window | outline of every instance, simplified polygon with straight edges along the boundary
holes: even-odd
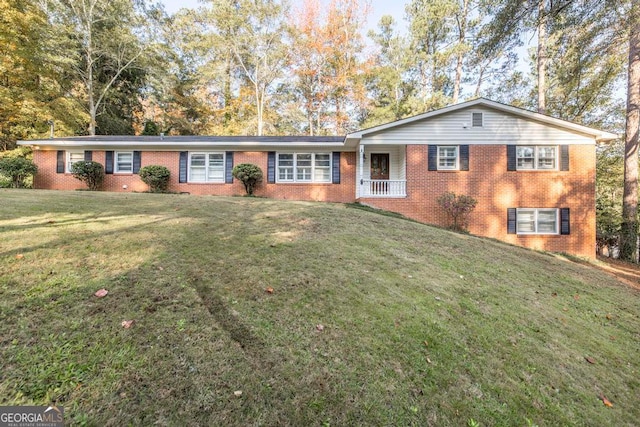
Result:
[[[282,182],[331,182],[331,157],[329,153],[278,153],[277,158],[277,181]]]
[[[224,153],[209,153],[203,152],[201,153],[190,153],[189,158],[189,182],[225,182],[225,171],[224,167],[225,163]]]
[[[70,173],[72,172],[72,164],[80,161],[84,161],[85,157],[84,156],[84,151],[76,152],[72,152],[68,151],[67,154],[67,172]]]
[[[558,209],[544,209],[525,208],[516,210],[517,220],[517,234],[558,234]]]
[[[438,170],[458,170],[458,146],[438,146]]]
[[[557,147],[553,146],[518,146],[516,149],[516,166],[517,170],[552,170],[557,168]]]
[[[483,127],[483,113],[481,112],[476,112],[472,113],[472,127]]]
[[[115,173],[133,173],[133,152],[115,152]]]

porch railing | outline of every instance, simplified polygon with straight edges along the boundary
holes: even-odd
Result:
[[[406,180],[370,180],[365,179],[361,180],[360,193],[360,197],[406,197]]]

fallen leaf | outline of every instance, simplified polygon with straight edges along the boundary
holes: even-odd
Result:
[[[24,258],[24,255],[22,254],[18,254],[14,257],[17,259],[21,259]]]
[[[588,363],[593,364],[595,364],[596,363],[594,359],[590,357],[585,357],[585,359]]]
[[[324,326],[322,324],[318,324],[317,326],[316,324],[316,330],[322,332],[324,330]]]
[[[243,392],[240,390],[236,390],[238,391],[234,391],[234,396],[238,397],[242,396]]]
[[[557,293],[555,292],[553,293],[552,294],[553,297],[557,297]]]
[[[577,294],[575,295],[574,296],[574,300],[579,300],[580,298],[581,297]]]
[[[272,294],[274,293],[274,289],[271,287],[267,287],[265,290],[267,293]]]
[[[614,406],[613,405],[601,392],[600,397],[600,398],[605,406],[610,407]]]
[[[613,316],[609,313],[606,315],[606,318],[609,320],[611,320]]]
[[[108,293],[108,291],[107,290],[103,288],[95,292],[94,295],[99,298],[101,298],[107,295]]]
[[[134,322],[134,320],[123,320],[121,324],[125,329],[129,329],[132,325]]]
[[[164,269],[162,266],[158,266],[158,270],[161,271],[165,270]]]

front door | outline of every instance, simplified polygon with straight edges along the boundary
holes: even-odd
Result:
[[[371,153],[371,180],[389,180],[389,153]]]

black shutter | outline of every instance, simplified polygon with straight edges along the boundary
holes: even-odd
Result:
[[[187,175],[188,157],[188,152],[184,151],[181,151],[179,157],[179,183],[186,183],[188,174]]]
[[[113,174],[114,170],[114,152],[112,151],[106,151],[105,154],[105,174]]]
[[[507,171],[516,171],[516,146],[514,145],[507,145]]]
[[[516,226],[517,222],[517,212],[516,208],[508,208],[507,211],[507,233],[510,234],[517,234],[517,230]]]
[[[65,151],[61,150],[60,150],[58,151],[57,152],[57,159],[56,172],[59,173],[64,173],[65,171]]]
[[[563,171],[569,171],[569,146],[567,145],[563,145],[561,146],[560,147],[560,170]]]
[[[428,145],[428,171],[436,171],[437,169],[437,146],[435,145]]]
[[[234,163],[233,152],[228,151],[225,155],[225,183],[233,183],[233,175],[232,170],[233,172]]]
[[[561,208],[560,211],[560,234],[563,235],[569,235],[570,233],[570,209],[568,208]]]
[[[469,171],[469,145],[460,145],[459,148],[460,161],[459,162],[460,170],[463,171]]]
[[[84,160],[85,162],[89,162],[92,161],[92,151],[88,150],[84,151]]]
[[[139,151],[134,151],[133,154],[133,168],[132,172],[135,174],[139,173],[139,171],[141,167],[141,152]]]
[[[340,167],[341,153],[339,152],[333,152],[332,155],[332,183],[335,184],[340,184]]]
[[[275,179],[276,175],[275,173],[276,163],[276,153],[274,152],[268,152],[267,173],[267,182],[270,183],[275,183]]]

